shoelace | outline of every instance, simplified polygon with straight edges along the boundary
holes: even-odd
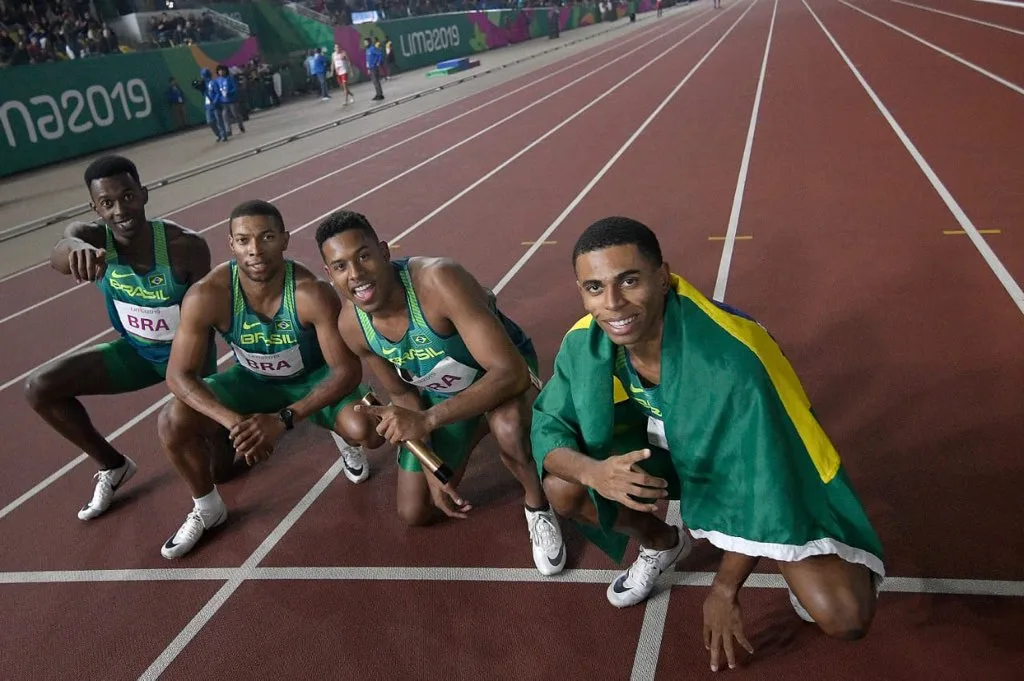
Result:
[[[100,470],[93,476],[97,483],[90,505],[95,507],[100,505],[113,494],[114,488],[115,469]]]
[[[537,514],[531,519],[530,530],[532,543],[545,549],[553,547],[556,541],[554,528],[551,519],[545,515]]]
[[[629,570],[629,574],[626,581],[636,584],[646,582],[653,578],[656,578],[660,571],[657,561],[657,557],[656,553],[648,549],[642,549],[639,556],[640,559],[631,566]]]
[[[175,535],[175,543],[182,543],[186,541],[195,541],[205,528],[205,523],[198,509],[195,509],[189,513],[184,524]]]

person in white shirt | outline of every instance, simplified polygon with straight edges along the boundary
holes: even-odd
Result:
[[[332,56],[332,68],[335,75],[340,86],[344,91],[345,95],[345,106],[350,101],[354,101],[354,97],[351,93],[348,87],[348,77],[351,70],[351,64],[347,53],[343,50],[339,44],[335,44]]]

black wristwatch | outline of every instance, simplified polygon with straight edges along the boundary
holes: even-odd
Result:
[[[278,415],[280,419],[284,422],[286,430],[292,430],[294,427],[293,418],[295,413],[289,408],[285,408],[280,411]]]

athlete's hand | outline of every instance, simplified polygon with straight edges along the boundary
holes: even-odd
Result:
[[[737,664],[734,638],[751,655],[755,650],[745,637],[743,631],[741,610],[737,593],[730,594],[713,588],[703,604],[703,615],[704,619],[703,634],[704,645],[711,652],[711,671],[718,671],[720,664],[720,651],[724,648],[729,668],[735,669]]]
[[[602,496],[634,510],[654,513],[657,507],[655,503],[644,503],[637,501],[630,496],[659,499],[667,497],[667,483],[664,479],[647,474],[637,463],[652,456],[649,448],[611,457],[594,463],[584,483],[596,491]]]
[[[472,505],[460,496],[450,482],[443,484],[431,474],[424,471],[433,504],[446,515],[453,518],[468,518],[467,513],[472,509]]]
[[[229,432],[229,437],[236,452],[245,457],[247,463],[251,466],[270,457],[274,444],[285,431],[285,424],[276,414],[256,414],[245,418],[234,425]]]
[[[105,249],[99,249],[89,245],[85,245],[72,249],[68,254],[68,260],[71,274],[79,284],[84,281],[94,282],[103,276],[107,266]]]
[[[390,443],[395,444],[410,440],[426,440],[434,428],[425,412],[408,409],[393,405],[372,406],[358,403],[354,408],[357,413],[370,415],[380,419],[376,431]]]

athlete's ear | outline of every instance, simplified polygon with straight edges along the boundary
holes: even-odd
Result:
[[[386,262],[391,262],[391,256],[389,244],[385,241],[379,241],[379,247]]]
[[[288,231],[284,231],[283,235],[282,244],[282,252],[287,251],[290,240],[290,234]]]
[[[142,200],[144,205],[148,204],[148,200],[149,196],[148,187],[143,186],[141,189]]]
[[[670,275],[671,269],[669,263],[663,260],[663,262],[658,271],[659,281],[663,293],[667,293],[670,285]]]

